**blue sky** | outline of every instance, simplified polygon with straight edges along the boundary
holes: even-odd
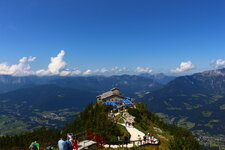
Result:
[[[216,68],[220,68],[225,66],[225,0],[151,0],[0,0],[0,74],[24,74],[24,70],[33,73],[41,70],[48,74],[52,68],[48,68],[51,63],[57,66],[51,65],[59,69],[54,73],[59,73],[63,71],[73,70],[90,73],[97,73],[100,69],[104,68],[107,73],[113,70],[119,70],[123,72],[153,72],[151,73],[163,72],[169,74],[188,74],[200,71]],[[49,59],[52,57],[56,58],[59,53],[64,50],[60,58],[53,62]],[[23,65],[19,65],[19,59],[26,57]],[[37,57],[30,62],[29,56]]]

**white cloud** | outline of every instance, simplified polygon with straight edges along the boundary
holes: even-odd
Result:
[[[67,76],[71,75],[71,71],[67,70],[64,70],[60,72],[59,75],[62,76]]]
[[[111,68],[102,68],[94,70],[89,69],[82,71],[78,69],[68,69],[66,68],[67,64],[64,60],[65,52],[66,51],[62,50],[56,55],[58,56],[52,57],[50,58],[50,62],[47,69],[42,69],[35,71],[33,71],[30,65],[30,63],[35,61],[37,57],[31,57],[33,56],[27,57],[22,57],[17,64],[10,65],[6,63],[0,63],[0,74],[10,75],[17,76],[36,75],[43,76],[49,76],[53,75],[66,76],[87,75],[115,75],[128,74],[147,73],[151,73],[152,69],[148,68],[138,67],[134,69],[130,69],[126,67],[114,67],[110,69]],[[188,62],[181,62],[180,67],[179,67],[170,71],[173,73],[181,73],[189,70],[195,68],[195,65],[190,61],[186,61]],[[220,59],[216,61],[215,62],[215,66],[218,68],[223,67],[221,66],[225,67],[225,60]]]
[[[28,62],[32,62],[36,60],[36,57],[29,56],[31,57],[28,58]]]
[[[225,68],[225,60],[219,59],[215,61],[212,61],[212,63],[213,67],[217,69],[224,68]]]
[[[36,57],[31,57],[33,56],[27,57],[23,57],[20,59],[18,64],[10,65],[6,63],[0,63],[0,74],[4,74],[16,76],[36,75],[41,76],[49,76],[53,75],[66,76],[86,75],[100,75],[127,74],[131,73],[129,74],[135,73],[135,70],[131,70],[125,67],[114,67],[110,69],[103,68],[94,70],[88,69],[84,71],[75,68],[75,69],[70,70],[66,68],[67,63],[64,61],[65,51],[61,50],[55,57],[51,57],[50,62],[47,69],[42,69],[34,71],[32,69],[29,63],[30,63],[36,60]],[[150,69],[146,68],[142,70],[150,72]]]
[[[65,70],[66,64],[66,63],[63,59],[63,58],[65,54],[64,50],[60,50],[62,51],[55,57],[51,57],[51,62],[48,66],[48,71],[49,69],[50,73],[55,74],[60,74],[60,70],[61,72],[64,68]]]
[[[151,73],[153,70],[147,67],[148,68],[137,67],[135,71],[135,72],[142,73]]]
[[[78,75],[82,74],[83,73],[79,70],[74,70],[72,71],[71,72],[71,76]]]
[[[85,71],[84,70],[83,75],[89,75],[93,74],[93,71],[89,69]]]
[[[25,57],[24,57],[20,59],[18,64],[10,65],[9,65],[6,63],[0,63],[0,74],[9,75],[18,76],[22,76],[31,75],[35,73],[31,70],[31,66],[27,63],[30,62],[32,62],[37,58],[35,57],[30,56],[29,58]]]
[[[41,76],[45,76],[50,75],[50,72],[48,70],[40,69],[42,70],[37,70],[36,73],[36,75]]]
[[[109,72],[109,70],[105,68],[100,68],[102,69],[98,69],[94,71],[94,73],[99,74],[104,74]]]
[[[196,68],[194,64],[190,61],[186,61],[188,62],[181,62],[180,67],[176,68],[177,69],[173,69],[172,68],[171,73],[182,73],[189,70]]]
[[[114,67],[109,71],[113,74],[120,74],[127,73],[131,72],[129,68],[125,67],[120,68],[118,67]]]
[[[59,54],[55,57],[51,57],[50,61],[51,61],[48,66],[48,69],[46,70],[43,69],[36,71],[36,74],[41,76],[50,75],[63,75],[61,76],[70,75],[71,73],[71,71],[65,70],[65,68],[67,64],[63,59],[65,54],[65,51],[63,50],[61,50]]]
[[[29,58],[25,57],[22,58],[18,61],[21,63],[32,62],[36,60],[36,57],[34,57],[30,56]]]

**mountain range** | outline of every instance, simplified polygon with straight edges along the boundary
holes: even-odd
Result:
[[[138,92],[147,91],[152,91],[161,88],[162,85],[152,79],[133,75],[126,75],[106,77],[102,76],[84,77],[71,77],[49,76],[41,77],[35,76],[17,77],[2,75],[0,78],[0,128],[1,134],[14,134],[18,132],[42,126],[52,127],[53,126],[62,126],[65,122],[69,122],[79,112],[87,105],[96,101],[96,97],[103,92],[107,91],[114,87],[118,87],[123,92],[124,96],[136,97]]]
[[[18,77],[0,75],[0,130],[1,134],[12,134],[42,126],[50,127],[55,126],[59,127],[73,119],[87,104],[95,102],[96,96],[115,87],[119,88],[125,96],[136,98],[136,101],[140,101],[148,105],[150,111],[155,112],[163,119],[169,123],[185,127],[193,131],[202,143],[216,143],[221,145],[221,140],[225,142],[225,121],[224,117],[225,111],[225,69],[219,69],[202,72],[191,75],[176,77],[159,74],[154,75],[150,74],[112,76],[108,77],[102,76],[78,77],[45,76],[43,77],[34,76]]]
[[[214,70],[198,73],[191,75],[178,77],[165,85],[160,89],[147,94],[142,98],[142,102],[147,104],[151,112],[156,112],[164,119],[169,123],[179,125],[187,128],[193,131],[198,135],[202,135],[202,137],[209,135],[213,136],[218,135],[218,137],[213,137],[215,140],[220,138],[224,145],[225,125],[225,120],[224,116],[225,112],[225,69],[220,69],[218,70]]]

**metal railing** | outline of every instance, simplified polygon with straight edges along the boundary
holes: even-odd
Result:
[[[147,141],[141,140],[126,141],[120,141],[110,142],[106,142],[106,145],[109,145],[109,149],[111,146],[115,146],[116,145],[121,147],[125,147],[129,144],[133,144],[133,146],[138,146],[153,145],[160,145],[160,141],[157,139],[156,141],[150,140],[145,140]]]

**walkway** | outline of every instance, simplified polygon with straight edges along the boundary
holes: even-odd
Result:
[[[127,131],[130,133],[131,137],[130,136],[130,141],[132,141],[139,140],[137,139],[138,135],[140,135],[142,139],[145,134],[132,126],[125,126],[125,124],[120,124],[125,127],[126,127]]]
[[[82,149],[90,147],[92,145],[96,144],[96,142],[88,140],[83,140],[85,141],[81,141],[78,145],[79,145],[79,150],[83,150]]]
[[[142,132],[138,130],[132,126],[125,126],[125,124],[119,124],[125,127],[130,134],[131,135],[130,140],[131,141],[136,141],[139,134],[141,137],[142,140],[144,135],[146,135]],[[134,142],[136,143],[129,143],[127,146],[128,148],[133,147],[134,147],[134,144],[137,146],[138,146],[138,142]],[[115,148],[122,147],[122,145],[110,145],[111,148]],[[108,147],[110,146],[106,144],[105,146],[104,144],[104,147]]]

